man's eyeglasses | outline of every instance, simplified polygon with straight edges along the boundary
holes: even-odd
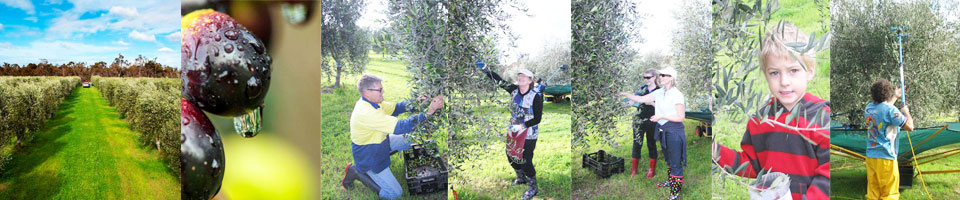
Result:
[[[653,76],[644,76],[643,79],[645,79],[645,80],[653,78]]]
[[[383,92],[383,88],[378,88],[380,89],[366,89],[366,90],[379,92],[381,93]]]
[[[660,77],[671,77],[671,75],[665,74],[660,74]]]

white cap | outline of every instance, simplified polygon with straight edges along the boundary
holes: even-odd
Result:
[[[533,79],[534,75],[530,70],[523,68],[519,70],[518,70],[517,74],[520,75],[518,74],[523,74],[532,79]]]
[[[664,74],[672,76],[673,78],[677,78],[678,75],[677,74],[678,72],[672,67],[667,67],[667,68],[660,70],[659,71],[659,72],[661,75]]]

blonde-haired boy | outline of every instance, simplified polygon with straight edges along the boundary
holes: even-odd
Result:
[[[731,166],[735,168],[745,162],[749,165],[737,175],[752,178],[756,178],[758,172],[765,169],[786,174],[791,178],[789,188],[793,199],[829,199],[830,181],[829,151],[830,143],[828,126],[830,113],[829,102],[805,91],[809,82],[814,78],[816,65],[815,54],[812,50],[801,53],[797,44],[806,44],[809,38],[796,27],[785,23],[777,26],[768,31],[764,37],[759,57],[762,72],[773,97],[749,120],[741,144],[741,152],[715,144],[713,152],[715,161],[722,166]]]

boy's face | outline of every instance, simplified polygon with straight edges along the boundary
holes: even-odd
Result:
[[[797,60],[775,56],[767,56],[764,74],[770,91],[776,97],[779,102],[789,109],[793,108],[806,92],[807,82],[811,80],[814,76],[814,72],[805,70]]]

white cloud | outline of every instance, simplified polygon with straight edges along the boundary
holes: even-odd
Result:
[[[0,24],[0,30],[3,30],[3,24]]]
[[[134,30],[130,32],[128,36],[133,39],[145,41],[155,42],[156,41],[156,37],[150,34],[144,33],[139,32],[135,30]]]
[[[74,7],[58,13],[59,17],[50,20],[46,33],[46,39],[54,40],[63,39],[75,39],[103,31],[117,31],[124,32],[135,30],[151,35],[163,34],[161,37],[168,33],[178,31],[180,20],[180,8],[178,4],[171,4],[166,1],[119,1],[106,4],[98,0],[70,0]],[[108,13],[92,19],[79,19],[83,14],[97,11],[108,11]]]
[[[94,63],[92,62],[110,60],[119,52],[128,49],[127,47],[104,46],[65,41],[57,41],[45,42],[35,41],[26,46],[15,46],[8,43],[4,44],[0,44],[0,59],[6,62],[23,64],[36,62],[40,59],[47,59],[53,63],[59,63],[72,61]]]
[[[172,42],[179,42],[180,40],[181,34],[178,30],[178,32],[172,33],[166,36],[166,39]],[[0,26],[1,29],[3,27],[1,26]]]
[[[161,52],[170,53],[174,53],[176,52],[172,49],[165,47],[159,49],[156,51]]]
[[[35,10],[34,6],[30,0],[0,0],[0,4],[1,3],[10,7],[17,8],[23,10],[28,14],[31,14],[29,15],[35,14]]]
[[[38,20],[38,18],[34,16],[30,16],[32,17],[27,17],[23,19],[27,21],[37,22]]]
[[[114,6],[109,9],[109,14],[113,14],[126,17],[134,17],[138,15],[137,9],[135,8],[127,8],[118,6]]]
[[[125,42],[121,39],[122,40],[115,41],[114,44],[123,45],[121,46],[126,46],[130,45],[129,43]]]

